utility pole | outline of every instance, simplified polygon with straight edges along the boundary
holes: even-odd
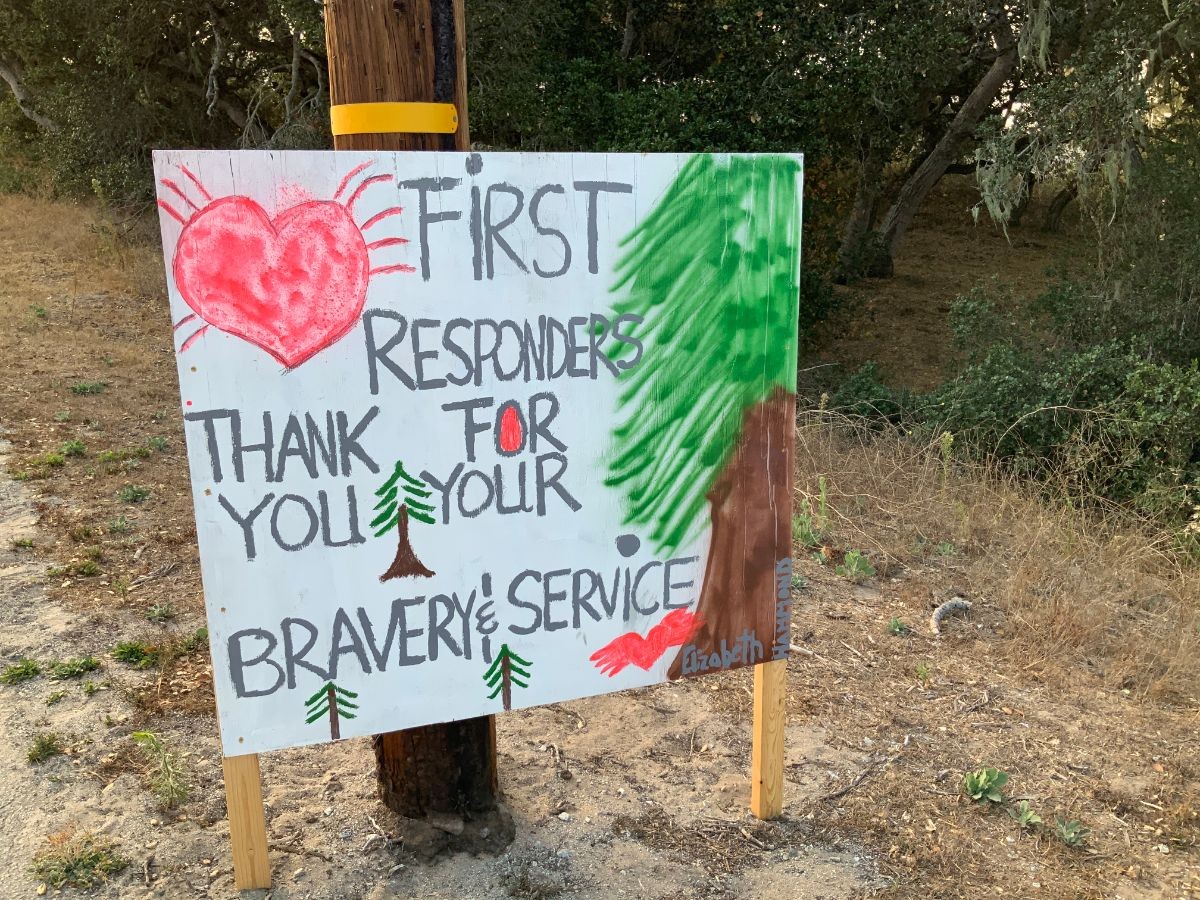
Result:
[[[452,133],[391,132],[335,134],[334,149],[368,151],[469,150],[466,98],[465,0],[325,0],[325,13],[331,107],[370,103],[404,103],[453,104],[458,126]],[[423,819],[429,816],[471,818],[486,823],[484,844],[508,843],[512,825],[497,827],[498,808],[494,718],[487,716],[373,736],[380,796],[387,807],[408,818]],[[466,838],[480,833],[478,826],[463,833]],[[401,110],[402,119],[413,118]]]

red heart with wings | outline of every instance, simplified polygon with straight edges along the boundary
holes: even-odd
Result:
[[[622,634],[592,654],[589,658],[606,676],[613,677],[630,664],[647,671],[659,660],[669,647],[682,645],[696,632],[702,623],[702,619],[688,610],[678,609],[669,613],[643,637],[637,632]]]
[[[308,201],[292,207],[271,218],[257,202],[245,196],[229,196],[213,202],[188,219],[179,239],[172,266],[176,285],[189,307],[202,319],[265,350],[286,367],[294,368],[340,339],[354,326],[363,307],[369,278],[368,248],[347,207],[333,201]]]

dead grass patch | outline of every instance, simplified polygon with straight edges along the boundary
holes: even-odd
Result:
[[[1049,498],[992,468],[945,459],[937,446],[917,446],[872,431],[863,424],[821,412],[803,417],[797,431],[797,501],[817,502],[819,477],[824,477],[836,548],[862,547],[884,577],[918,567],[936,567],[957,581],[982,615],[990,609],[1003,616],[1014,640],[1007,645],[1020,664],[1064,677],[1083,668],[1101,675],[1105,684],[1158,700],[1194,699],[1200,675],[1200,577],[1172,554],[1172,535],[1124,511],[1089,502],[1086,512],[1066,497]]]

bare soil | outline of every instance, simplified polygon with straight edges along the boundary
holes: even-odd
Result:
[[[785,816],[769,824],[747,816],[751,677],[743,672],[504,715],[499,721],[500,776],[518,839],[500,855],[439,854],[445,833],[471,822],[417,823],[397,819],[374,798],[373,756],[363,740],[264,755],[263,766],[276,898],[495,897],[675,898],[1030,897],[1176,898],[1200,895],[1200,700],[1196,578],[1172,566],[1153,534],[1110,535],[980,473],[942,468],[934,452],[872,442],[831,422],[814,420],[800,430],[796,495],[816,504],[824,474],[830,511],[821,546],[797,547],[795,653],[789,667]],[[204,621],[167,312],[156,251],[116,243],[89,209],[5,196],[0,201],[0,411],[9,477],[0,481],[0,666],[33,657],[44,673],[23,685],[0,685],[0,821],[9,851],[0,862],[0,897],[34,897],[40,886],[27,867],[47,837],[71,826],[107,834],[130,863],[97,897],[233,897],[208,655],[187,642]],[[958,292],[996,273],[1034,288],[1066,237],[1022,247],[982,234],[954,203],[918,223],[895,281],[858,284],[863,303],[847,308],[833,349],[842,361],[890,357],[913,387],[931,383],[946,357],[939,315]],[[1024,831],[1001,809],[983,809],[960,794],[961,773],[983,764],[1009,772],[1008,796],[1028,799],[1050,826]],[[183,759],[191,785],[189,800],[167,812],[149,789],[147,764],[129,736],[150,729]],[[969,617],[951,617],[937,637],[926,624],[933,604],[960,592],[974,603]],[[140,670],[110,657],[116,643],[136,639],[161,650],[159,664]],[[45,672],[54,661],[89,654],[102,666],[79,679],[52,680]],[[833,570],[851,548],[864,550],[878,571],[857,585]],[[68,752],[32,766],[24,758],[34,735],[57,731]],[[1052,835],[1055,814],[1081,821],[1091,832],[1082,848],[1069,848]],[[932,276],[907,267],[922,255],[940,267]],[[83,442],[82,455],[51,458],[69,441]]]

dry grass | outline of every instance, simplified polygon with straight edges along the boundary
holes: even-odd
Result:
[[[1089,502],[1087,512],[1066,496],[1048,499],[1033,488],[990,467],[945,458],[938,444],[919,446],[882,436],[857,422],[816,411],[801,420],[797,433],[797,493],[815,504],[819,476],[825,476],[834,529],[844,546],[864,548],[886,576],[923,563],[952,547],[954,575],[976,603],[1003,616],[1019,641],[1013,648],[1023,665],[1061,674],[1085,668],[1103,676],[1105,684],[1161,700],[1195,698],[1200,674],[1200,576],[1172,553],[1173,537],[1124,511]]]
[[[788,669],[793,721],[820,728],[848,753],[860,756],[861,767],[791,814],[812,820],[817,836],[845,837],[880,851],[895,899],[936,896],[1175,897],[1200,888],[1200,774],[1192,759],[1198,738],[1197,576],[1171,557],[1168,537],[1114,511],[1092,515],[1047,499],[993,471],[945,460],[938,445],[919,446],[819,412],[802,417],[797,432],[797,498],[816,506],[823,476],[830,520],[823,555],[834,558],[849,548],[863,549],[879,569],[879,577],[857,587],[813,559],[812,548],[797,547],[797,569],[809,579],[797,605],[794,629],[798,651]],[[1047,825],[1023,831],[1004,812],[983,810],[960,796],[961,774],[984,765],[1010,773],[1009,797],[1028,799]],[[951,619],[935,637],[926,623],[933,606],[959,593],[974,601],[968,620]],[[1053,833],[1054,816],[1080,821],[1092,832],[1083,848],[1068,848]],[[809,784],[819,771],[802,762],[787,775],[797,785]],[[913,628],[900,636],[888,627],[897,618]]]

